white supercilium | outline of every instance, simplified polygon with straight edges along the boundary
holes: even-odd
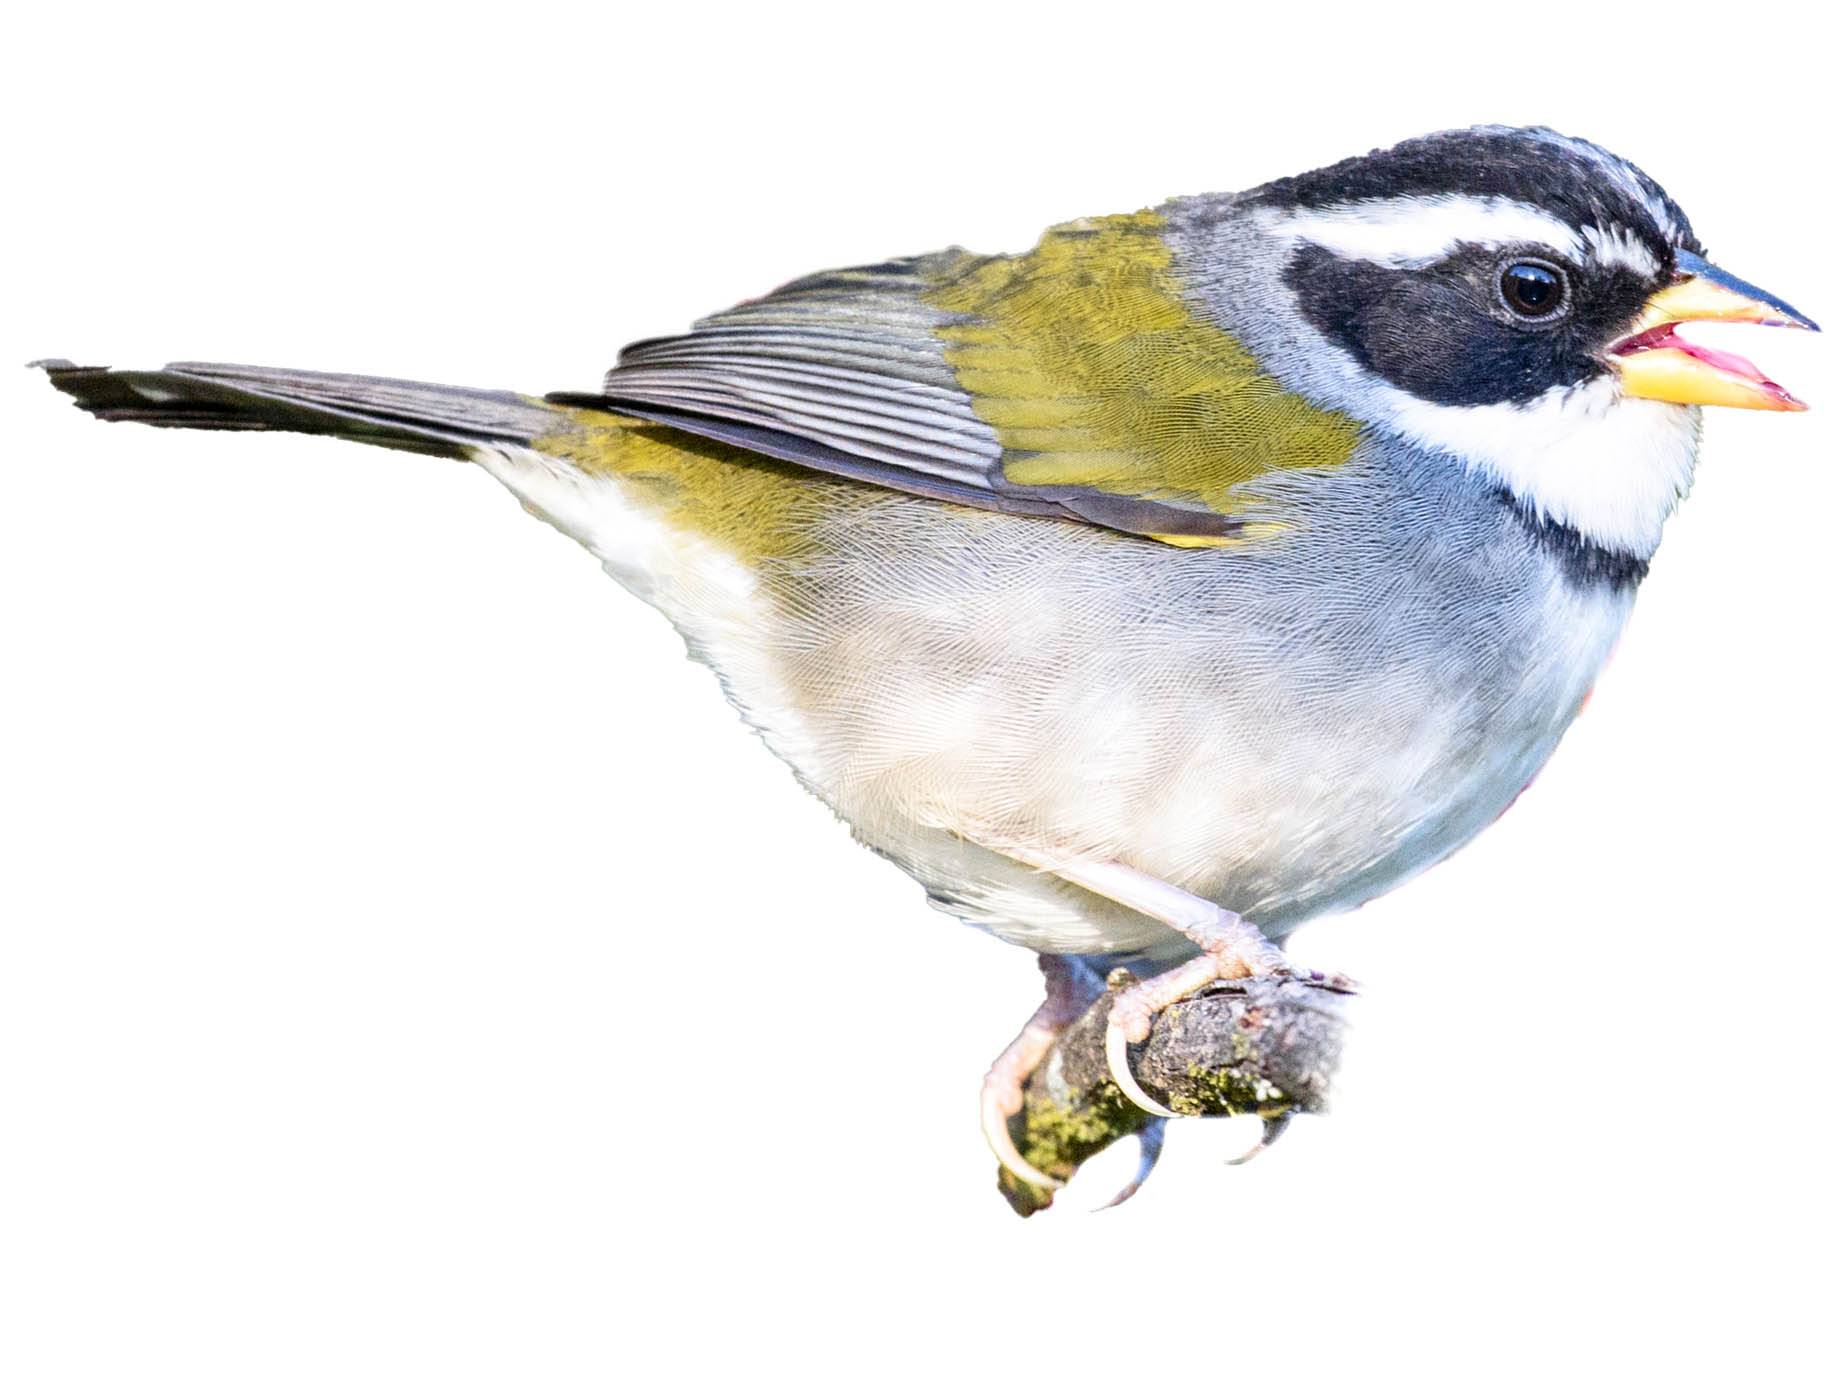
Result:
[[[1538,244],[1566,258],[1578,259],[1584,247],[1578,233],[1560,219],[1515,199],[1449,194],[1352,201],[1335,206],[1294,213],[1275,222],[1268,232],[1279,238],[1316,244],[1344,258],[1360,259],[1397,268],[1422,267],[1442,259],[1460,245]]]

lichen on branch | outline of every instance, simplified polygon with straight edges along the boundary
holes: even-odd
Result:
[[[1252,1113],[1270,1119],[1326,1110],[1354,990],[1334,980],[1271,976],[1218,984],[1159,1013],[1148,1040],[1134,1050],[1131,1063],[1142,1089],[1171,1109],[1188,1116],[1221,1116]],[[1125,1097],[1108,1074],[1104,1046],[1107,1017],[1116,996],[1134,981],[1124,969],[1109,975],[1108,988],[1062,1036],[1026,1084],[1023,1110],[1011,1120],[1012,1139],[1026,1161],[1064,1181],[1085,1161],[1119,1139],[1139,1133],[1153,1118]],[[999,1171],[999,1190],[1023,1217],[1049,1206],[1054,1194]]]

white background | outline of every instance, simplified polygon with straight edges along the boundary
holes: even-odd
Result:
[[[1046,223],[1266,180],[1425,130],[1486,120],[1553,123],[1639,160],[1686,206],[1716,260],[1825,318],[1838,315],[1833,46],[1792,18],[1597,7],[1345,16],[1297,5],[1268,20],[1136,5],[1008,17],[994,6],[752,7],[741,13],[447,7],[39,6],[10,20],[4,79],[6,250],[0,848],[0,1371],[11,1378],[582,1377],[734,1369],[1089,1376],[1139,1366],[1206,1375],[1810,1374],[1824,1368],[1835,1278],[1835,574],[1841,386],[1832,339],[1750,333],[1741,347],[1816,406],[1808,416],[1710,415],[1702,472],[1591,708],[1515,811],[1449,864],[1354,915],[1309,926],[1297,952],[1368,980],[1339,1108],[1248,1169],[1220,1166],[1254,1131],[1241,1123],[1178,1126],[1164,1168],[1132,1206],[1093,1217],[1130,1157],[1095,1164],[1052,1214],[1021,1223],[999,1201],[973,1112],[978,1075],[1037,1000],[1034,959],[929,911],[912,883],[863,851],[747,734],[665,625],[475,470],[313,439],[102,428],[15,364],[46,354],[121,365],[205,357],[539,390],[592,387],[618,347],[813,269],[943,246],[1022,249]]]

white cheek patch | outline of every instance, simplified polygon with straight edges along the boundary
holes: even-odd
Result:
[[[1646,559],[1657,549],[1664,523],[1690,487],[1699,438],[1699,409],[1624,397],[1616,378],[1603,377],[1581,385],[1553,389],[1529,402],[1463,406],[1433,404],[1387,386],[1372,391],[1369,402],[1384,414],[1378,420],[1421,444],[1449,452],[1474,469],[1482,470],[1541,516],[1573,529],[1600,546]]]
[[[1318,245],[1340,256],[1401,268],[1423,267],[1443,259],[1461,244],[1499,245],[1534,244],[1547,247],[1563,258],[1578,261],[1585,247],[1579,235],[1562,220],[1513,199],[1449,194],[1348,202],[1332,207],[1298,212],[1279,219],[1267,229],[1274,237]]]

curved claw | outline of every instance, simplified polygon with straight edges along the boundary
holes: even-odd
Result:
[[[1282,1136],[1296,1115],[1290,1111],[1286,1111],[1264,1120],[1261,1137],[1257,1143],[1246,1151],[1224,1162],[1230,1166],[1242,1166],[1253,1160]]]
[[[1179,1114],[1161,1104],[1142,1089],[1130,1067],[1128,1057],[1128,1041],[1123,1026],[1115,1021],[1109,1021],[1105,1038],[1105,1053],[1110,1076],[1128,1100],[1148,1113],[1161,1118],[1176,1118]]]
[[[1137,1133],[1140,1151],[1138,1165],[1132,1178],[1107,1202],[1091,1210],[1097,1212],[1117,1207],[1131,1199],[1143,1185],[1157,1165],[1164,1145],[1166,1124],[1160,1121],[1148,1124]]]
[[[1063,1181],[1047,1174],[1029,1163],[1016,1148],[1009,1133],[1009,1117],[996,1098],[987,1096],[981,1099],[981,1128],[991,1152],[1003,1168],[1019,1179],[1040,1189],[1053,1192],[1063,1187]]]

